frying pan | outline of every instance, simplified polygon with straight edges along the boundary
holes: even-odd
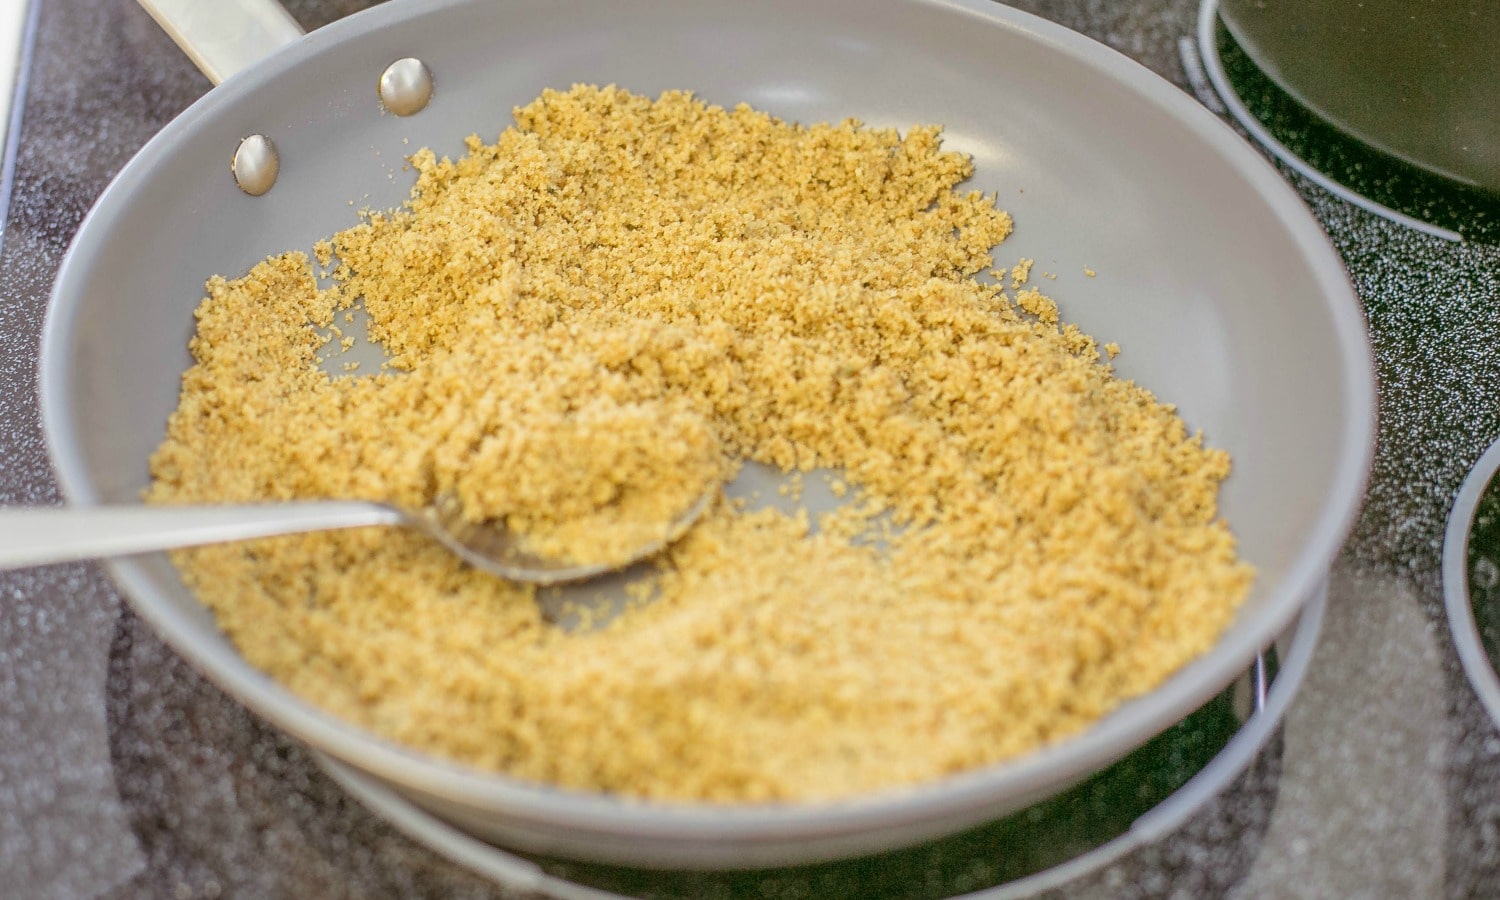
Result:
[[[1373,372],[1358,304],[1324,232],[1278,175],[1228,128],[1171,85],[1133,62],[1073,32],[986,0],[631,0],[393,0],[302,37],[285,15],[256,3],[229,49],[280,47],[247,68],[196,40],[194,12],[210,4],[151,1],[156,13],[223,82],[171,123],[126,166],[86,218],[62,266],[50,301],[39,368],[44,434],[65,496],[78,506],[132,501],[147,482],[146,461],[174,407],[196,306],[208,275],[240,273],[268,254],[301,248],[355,221],[355,208],[396,206],[411,184],[401,159],[423,145],[456,156],[471,132],[492,138],[510,123],[510,110],[550,87],[613,82],[642,94],[687,87],[714,103],[748,102],[787,119],[809,122],[856,117],[879,127],[943,122],[948,147],[974,155],[976,188],[994,192],[1016,219],[1016,234],[996,251],[999,265],[1032,256],[1067,319],[1124,348],[1116,368],[1166,399],[1236,461],[1220,499],[1258,581],[1234,622],[1211,651],[1081,734],[1010,762],[928,784],[830,803],[722,806],[649,803],[549,789],[427,758],[340,721],[288,692],[242,660],[160,554],[117,561],[108,568],[138,613],[173,647],[235,697],[280,728],[477,835],[518,849],[645,866],[762,867],[877,851],[958,830],[1046,797],[1116,759],[1182,717],[1234,679],[1286,627],[1323,578],[1358,508],[1373,446]],[[400,58],[422,59],[436,80],[430,104],[412,116],[387,113],[376,96],[381,72]],[[240,190],[228,167],[243,137],[264,135],[279,153],[279,177],[260,197]],[[209,24],[231,34],[226,3]]]

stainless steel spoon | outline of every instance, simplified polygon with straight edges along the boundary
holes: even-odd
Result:
[[[669,524],[661,539],[636,549],[628,558],[601,562],[575,562],[545,558],[524,550],[518,536],[499,525],[464,522],[457,514],[457,504],[441,503],[418,511],[386,504],[362,501],[317,501],[215,506],[121,506],[0,509],[0,570],[306,532],[372,526],[402,526],[422,531],[475,567],[513,581],[546,585],[589,579],[656,554],[685,533],[708,507],[717,489],[716,484]]]

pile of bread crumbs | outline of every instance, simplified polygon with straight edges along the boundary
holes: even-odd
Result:
[[[1145,390],[1114,377],[1091,338],[1058,321],[1056,305],[1035,290],[975,280],[1012,226],[991,197],[955,190],[972,165],[939,145],[939,129],[787,124],[746,106],[726,110],[674,91],[654,101],[610,87],[543,93],[491,146],[471,137],[462,160],[416,153],[417,184],[405,209],[367,217],[317,250],[335,285],[321,290],[305,255],[270,258],[239,279],[210,281],[178,407],[152,463],[152,503],[356,497],[419,505],[456,494],[476,518],[503,517],[540,533],[592,516],[671,508],[708,470],[728,479],[743,459],[795,470],[836,469],[851,488],[847,505],[824,519],[722,502],[661,560],[646,601],[596,630],[566,632],[543,619],[531,590],[477,572],[416,533],[370,528],[204,548],[176,555],[183,575],[250,661],[330,711],[406,745],[526,780],[645,798],[723,802],[826,799],[928,780],[1012,757],[1078,731],[1212,646],[1251,584],[1215,500],[1230,465]],[[322,327],[359,300],[396,371],[331,377],[318,367]],[[897,524],[886,543],[864,540],[879,522]]]

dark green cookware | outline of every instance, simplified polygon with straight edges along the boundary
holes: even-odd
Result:
[[[1219,15],[1237,42],[1272,80],[1315,113],[1380,151],[1456,182],[1500,195],[1500,4],[1492,0],[1221,0]]]

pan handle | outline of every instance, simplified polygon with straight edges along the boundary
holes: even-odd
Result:
[[[302,36],[305,32],[276,0],[137,0],[140,4],[215,85]]]

